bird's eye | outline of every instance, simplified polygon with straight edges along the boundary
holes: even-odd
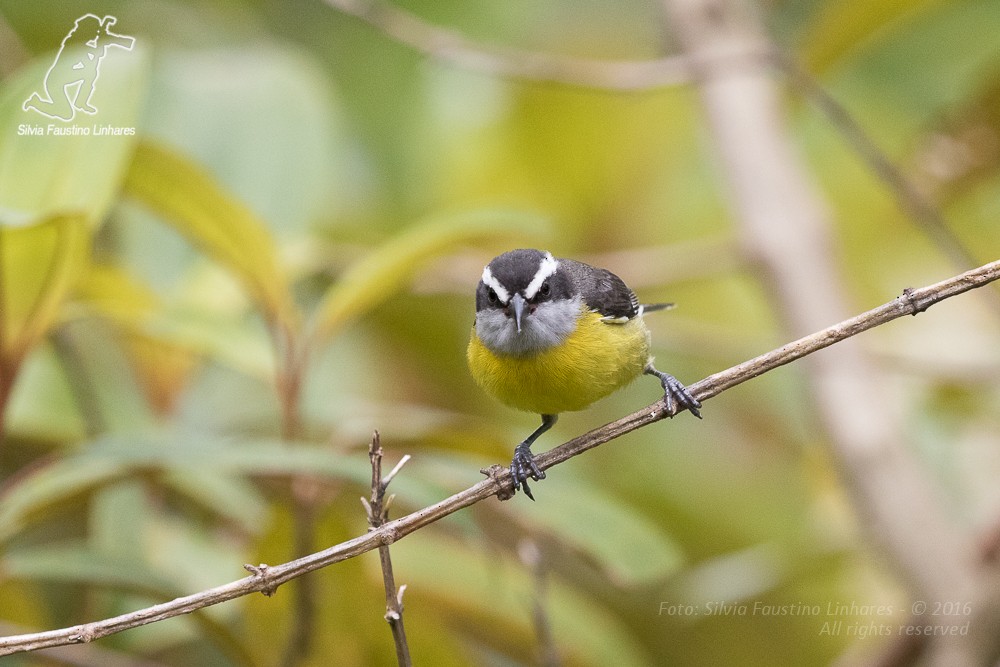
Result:
[[[544,282],[541,286],[538,293],[543,297],[547,297],[550,293],[550,286],[548,282]]]
[[[490,288],[488,291],[488,301],[492,304],[498,303],[499,299],[497,294],[494,289]]]

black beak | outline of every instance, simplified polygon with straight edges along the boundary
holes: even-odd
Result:
[[[521,323],[524,310],[525,300],[519,293],[515,293],[510,301],[508,312],[512,310],[516,325],[517,331],[519,334],[522,328]]]

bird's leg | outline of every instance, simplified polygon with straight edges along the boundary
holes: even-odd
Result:
[[[644,374],[656,376],[660,381],[664,391],[664,401],[667,411],[672,412],[675,400],[679,406],[678,411],[687,409],[696,417],[701,418],[699,409],[701,404],[680,381],[670,374],[659,371],[650,363],[644,368]]]
[[[516,446],[510,467],[510,471],[514,481],[514,490],[522,489],[530,499],[534,500],[527,482],[529,478],[538,481],[545,478],[545,473],[539,469],[534,461],[534,457],[530,448],[534,441],[542,434],[551,428],[557,422],[557,415],[551,414],[542,414],[542,424],[520,444]]]

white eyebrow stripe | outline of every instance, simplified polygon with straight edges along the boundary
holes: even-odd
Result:
[[[492,275],[489,266],[484,268],[481,281],[494,291],[501,302],[505,304],[509,301],[510,297],[509,293],[499,281]]]
[[[558,269],[558,261],[554,259],[550,253],[546,253],[535,275],[524,291],[524,297],[528,300],[534,298],[544,282],[548,278]]]

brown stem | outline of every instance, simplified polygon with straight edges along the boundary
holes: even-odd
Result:
[[[844,278],[831,250],[835,246],[830,208],[798,153],[784,118],[781,87],[763,70],[737,70],[705,60],[702,55],[767,50],[769,41],[756,4],[749,0],[664,0],[670,24],[687,53],[700,63],[697,84],[709,130],[714,137],[733,212],[746,250],[770,284],[789,330],[807,332],[848,312]],[[975,568],[972,539],[946,511],[940,492],[905,440],[906,429],[894,409],[893,391],[860,346],[842,346],[803,365],[814,397],[814,412],[853,505],[873,545],[889,557],[915,598],[930,603],[961,599],[976,607],[968,636],[937,636],[928,641],[929,664],[984,665],[1000,648],[996,633],[1000,602],[994,575]],[[967,620],[956,614],[943,623],[959,625]]]
[[[0,363],[0,452],[2,452],[6,437],[6,417],[8,404],[12,393],[13,383],[16,371],[7,369],[4,364]]]
[[[385,618],[389,625],[394,641],[398,664],[402,667],[410,667],[412,664],[404,626],[402,597],[406,585],[397,590],[394,577],[390,553],[388,544],[380,544],[378,548],[383,576],[386,604]],[[365,505],[370,530],[374,531],[381,527],[388,518],[388,511],[392,496],[387,501],[385,497],[386,489],[394,476],[410,457],[405,456],[386,478],[382,478],[381,467],[383,452],[380,443],[380,434],[375,430],[370,446],[369,453],[372,469],[371,492],[370,500]]]
[[[305,353],[299,350],[295,335],[286,325],[272,322],[270,327],[277,362],[276,377],[276,389],[281,412],[281,437],[288,444],[299,439],[303,435],[300,409]],[[291,627],[281,662],[283,667],[294,667],[310,652],[316,615],[317,603],[314,591],[305,577],[295,584]],[[293,524],[293,557],[300,557],[314,550],[316,480],[306,477],[296,477],[291,480],[290,493]]]

